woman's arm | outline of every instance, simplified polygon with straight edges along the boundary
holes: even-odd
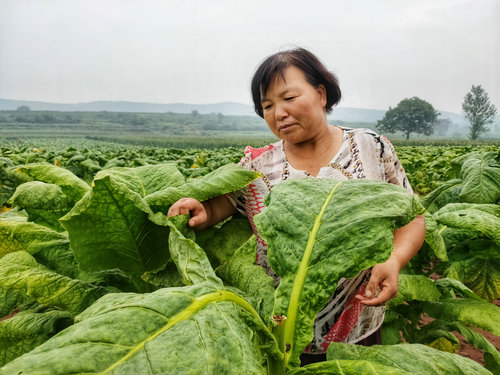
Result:
[[[215,197],[203,202],[200,202],[193,198],[183,198],[174,203],[170,208],[168,212],[168,217],[179,215],[190,214],[191,216],[188,225],[197,231],[201,230],[214,225],[224,219],[230,216],[236,212],[236,208],[225,195]]]
[[[394,240],[393,245],[394,249],[389,258],[386,262],[375,265],[372,269],[371,276],[366,288],[364,296],[359,295],[355,296],[364,304],[370,306],[377,306],[386,303],[388,300],[397,296],[398,286],[398,278],[400,270],[405,267],[410,260],[418,251],[424,242],[426,229],[424,216],[419,214],[415,219],[405,226],[394,231]]]

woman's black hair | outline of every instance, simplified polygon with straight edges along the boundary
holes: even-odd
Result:
[[[289,66],[294,66],[300,69],[304,72],[306,79],[312,86],[317,87],[321,84],[326,88],[327,101],[325,109],[328,114],[332,108],[341,100],[341,91],[339,86],[337,77],[329,71],[325,67],[314,54],[303,48],[298,48],[289,50],[278,52],[266,58],[260,65],[256,71],[252,79],[251,88],[255,112],[261,117],[263,117],[263,112],[261,100],[262,94],[267,92],[269,87],[277,77],[284,79],[284,72]]]

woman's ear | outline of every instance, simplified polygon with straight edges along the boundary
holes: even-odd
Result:
[[[325,86],[323,84],[319,84],[316,88],[317,91],[322,104],[323,108],[325,108],[327,103],[327,95]]]

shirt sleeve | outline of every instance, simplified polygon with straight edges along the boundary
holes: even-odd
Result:
[[[398,157],[392,144],[385,136],[380,136],[381,144],[381,162],[383,166],[384,170],[384,177],[387,182],[401,186],[408,190],[409,192],[413,193],[413,190],[410,184],[403,167]]]

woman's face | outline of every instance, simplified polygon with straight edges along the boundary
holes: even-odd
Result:
[[[320,85],[316,88],[307,81],[305,75],[302,70],[292,65],[284,71],[284,81],[278,76],[269,87],[262,99],[262,105],[264,118],[273,133],[281,139],[295,144],[304,142],[314,138],[316,136],[328,126],[325,109],[326,103],[326,91],[324,86]]]

